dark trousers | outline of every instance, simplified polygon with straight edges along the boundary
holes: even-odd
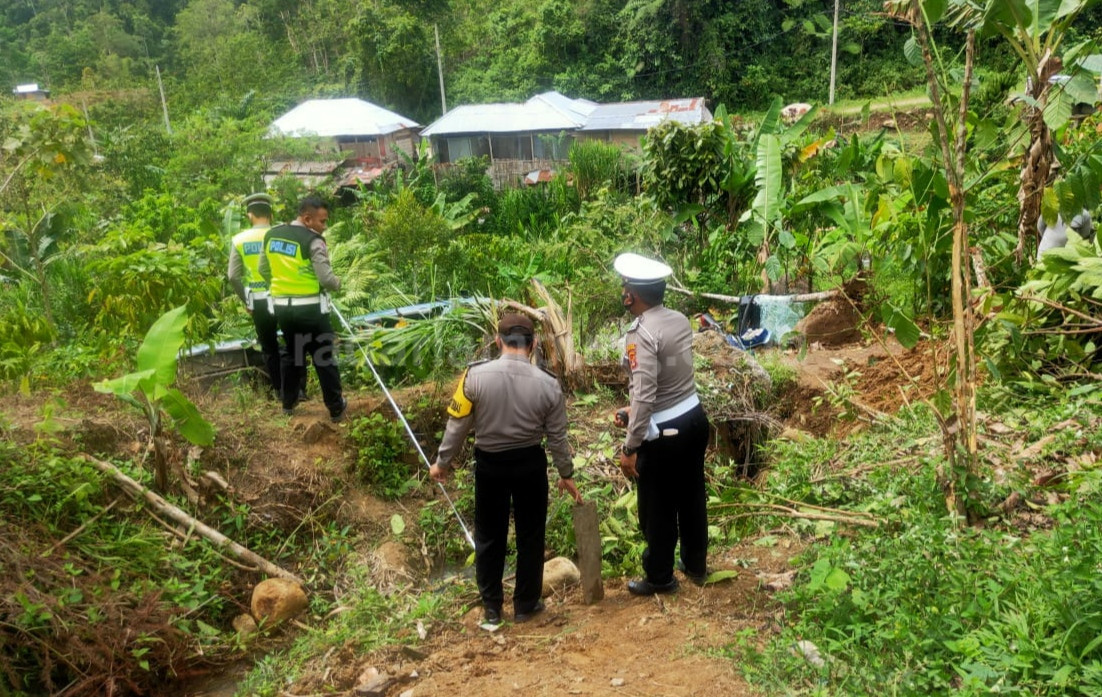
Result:
[[[272,387],[277,394],[281,394],[281,359],[283,351],[280,346],[278,338],[278,324],[275,317],[269,310],[266,298],[254,301],[251,315],[267,373]]]
[[[698,406],[689,412],[659,425],[660,429],[678,429],[678,435],[662,437],[642,444],[637,456],[638,486],[637,495],[640,526],[647,545],[641,559],[646,579],[655,584],[666,584],[673,579],[675,545],[680,537],[682,562],[690,573],[705,573],[708,541],[704,463],[709,434],[709,423],[703,408]]]
[[[533,609],[542,595],[545,532],[548,503],[547,457],[542,447],[533,446],[493,453],[475,449],[475,528],[474,532],[476,580],[484,607],[501,610],[504,598],[502,580],[506,555],[509,520],[511,506],[515,523],[517,555],[515,591],[513,597],[514,613],[524,613]]]
[[[324,402],[331,414],[339,413],[343,407],[341,381],[334,348],[334,335],[328,315],[320,312],[320,305],[287,306],[276,303],[275,314],[278,325],[283,334],[285,350],[281,358],[281,374],[282,402],[285,409],[293,409],[298,397],[299,387],[305,375],[307,356],[313,364],[318,377]]]

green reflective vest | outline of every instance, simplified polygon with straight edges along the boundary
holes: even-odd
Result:
[[[232,238],[232,245],[242,261],[245,271],[244,286],[250,290],[255,292],[268,290],[268,285],[261,276],[259,272],[259,262],[263,249],[263,242],[265,234],[270,227],[253,227],[240,232]]]
[[[277,297],[317,295],[322,291],[312,264],[309,248],[317,236],[314,232],[303,226],[284,224],[272,228],[264,235],[264,252],[267,258],[271,274],[270,283],[270,292],[272,296]]]

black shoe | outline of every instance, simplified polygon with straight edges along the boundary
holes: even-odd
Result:
[[[646,596],[658,594],[666,594],[676,592],[679,587],[678,581],[673,577],[668,583],[662,584],[655,584],[645,579],[633,580],[629,581],[627,585],[628,590],[632,595]]]
[[[288,417],[292,416],[294,412],[293,408],[286,408],[286,407],[282,409],[283,416],[288,416]]]
[[[515,612],[514,617],[515,623],[523,623],[528,621],[545,610],[545,603],[540,599],[532,608],[524,612]]]
[[[348,405],[346,400],[342,398],[341,406],[336,410],[330,412],[331,416],[331,420],[333,423],[342,421]]]
[[[300,389],[297,398],[297,402],[303,402],[308,400],[309,398],[306,392]]]
[[[486,607],[484,610],[484,624],[493,625],[498,625],[502,623],[502,614],[500,608]]]
[[[697,586],[703,586],[705,585],[708,574],[706,570],[701,573],[691,572],[686,569],[683,561],[679,560],[676,563],[676,569],[682,573]]]

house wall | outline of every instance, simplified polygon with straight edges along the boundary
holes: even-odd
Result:
[[[346,157],[364,160],[382,162],[386,151],[385,144],[374,138],[369,139],[363,138],[340,138],[338,142],[340,150]]]
[[[454,163],[461,159],[486,156],[490,157],[493,162],[500,160],[567,160],[570,146],[573,142],[574,134],[564,133],[532,132],[521,131],[516,133],[500,134],[468,134],[441,136],[431,136],[430,141],[438,162],[443,164]]]
[[[641,150],[641,144],[640,139],[644,135],[645,131],[630,131],[618,130],[614,131],[604,130],[602,131],[586,131],[578,132],[576,135],[579,140],[596,140],[617,145],[623,148],[637,152]]]
[[[49,98],[49,92],[41,90],[36,91],[19,93],[13,93],[14,99],[25,101],[47,101]]]
[[[412,157],[416,151],[410,139],[414,134],[410,128],[380,137],[368,136],[346,137],[337,139],[340,150],[346,157],[364,160],[372,164],[382,164],[399,161],[401,159],[398,153],[403,152]]]

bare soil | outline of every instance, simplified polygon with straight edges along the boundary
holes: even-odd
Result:
[[[755,694],[740,677],[729,651],[739,631],[752,627],[761,641],[778,626],[780,609],[760,584],[757,573],[779,574],[790,569],[790,561],[799,549],[799,543],[788,539],[773,547],[757,547],[747,540],[712,557],[712,568],[744,568],[735,579],[701,588],[682,578],[679,593],[640,599],[627,592],[624,578],[606,582],[604,601],[587,607],[576,589],[548,599],[546,611],[524,625],[507,622],[494,633],[479,628],[481,609],[474,609],[450,624],[428,627],[429,638],[414,651],[390,648],[365,656],[341,651],[312,667],[311,675],[295,684],[291,693],[309,694],[352,689],[374,670],[400,678],[386,693],[397,696],[412,688],[414,695],[468,694],[495,697],[524,693],[538,696],[623,694],[659,697],[673,695],[716,697]]]

